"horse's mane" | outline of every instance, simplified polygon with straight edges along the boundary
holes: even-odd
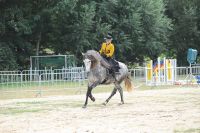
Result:
[[[85,54],[86,56],[92,60],[94,64],[93,65],[97,63],[98,62],[100,62],[101,65],[106,68],[110,68],[111,67],[110,64],[105,61],[99,53],[100,52],[98,52],[94,50],[88,50]]]

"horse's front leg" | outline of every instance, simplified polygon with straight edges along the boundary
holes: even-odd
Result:
[[[90,85],[88,83],[88,89],[87,90],[85,104],[84,103],[83,108],[86,108],[88,103],[88,96],[94,103],[95,99],[92,95],[92,93],[91,93],[93,88],[95,88],[98,84],[99,83],[94,83]]]
[[[87,108],[86,107],[88,103],[88,99],[90,92],[91,91],[89,87],[88,87],[86,95],[85,105],[84,103],[83,108]]]
[[[88,90],[90,90],[89,95],[88,95],[91,100],[91,101],[95,102],[95,99],[92,94],[92,89],[95,87],[90,87],[92,88]]]

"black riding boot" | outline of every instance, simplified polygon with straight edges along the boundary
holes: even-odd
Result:
[[[110,71],[111,74],[114,79],[116,80],[116,78],[115,69],[113,68],[111,68]]]

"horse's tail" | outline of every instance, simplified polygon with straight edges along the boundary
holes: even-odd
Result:
[[[125,79],[124,82],[125,80],[125,87],[129,93],[130,92],[131,92],[133,88],[133,87],[130,76],[129,74]]]

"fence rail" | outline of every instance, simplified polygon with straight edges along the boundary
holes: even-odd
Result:
[[[31,84],[29,85],[36,84],[41,84],[48,83],[50,86],[50,83],[54,83],[67,82],[73,82],[74,86],[81,86],[83,81],[84,83],[88,75],[85,72],[83,67],[74,67],[65,69],[45,70],[33,70],[13,71],[0,71],[0,89],[5,87],[9,87],[13,86],[14,88],[17,84],[18,87],[23,86],[23,84]],[[129,69],[129,71],[133,80],[140,80],[141,82],[145,82],[146,78],[146,69],[148,68],[143,67],[139,67],[134,69]],[[181,80],[185,78],[190,72],[190,71],[189,67],[176,67],[176,80]],[[192,74],[196,75],[200,75],[200,66],[193,66],[192,69]],[[69,83],[65,84],[68,85],[68,84]]]
[[[130,71],[131,76],[133,79],[134,80],[145,80],[145,69],[147,68],[143,67],[139,67],[134,69],[129,69],[129,73]]]
[[[38,88],[42,86],[55,86],[62,85],[62,87],[65,86],[65,88],[72,87],[80,87],[85,81],[86,77],[87,77],[83,67],[76,67],[72,68],[65,69],[47,70],[34,70],[14,71],[0,71],[0,89],[8,88],[6,89],[13,88],[20,88],[38,86]]]

